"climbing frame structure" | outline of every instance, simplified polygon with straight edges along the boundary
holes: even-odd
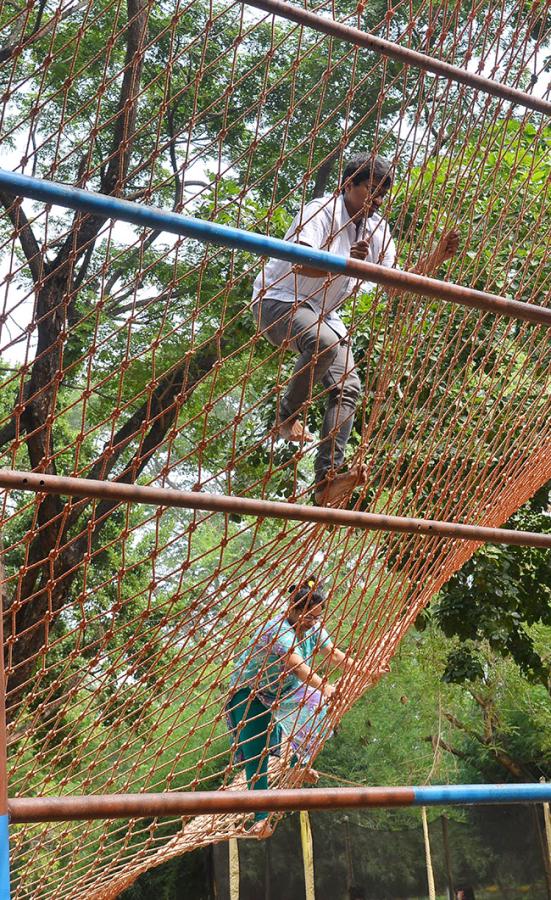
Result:
[[[324,578],[330,600],[325,627],[373,672],[389,663],[403,635],[441,586],[478,548],[476,537],[411,528],[397,532],[321,519],[278,518],[270,504],[310,505],[315,447],[283,444],[274,431],[277,400],[291,375],[292,360],[265,340],[251,312],[252,281],[294,217],[314,196],[334,203],[347,157],[367,149],[392,160],[397,175],[383,210],[398,245],[400,272],[353,269],[345,314],[364,391],[350,446],[351,457],[368,465],[368,482],[350,498],[349,510],[497,529],[551,476],[549,248],[551,7],[543,1],[348,3],[227,2],[163,0],[0,0],[0,208],[0,466],[19,480],[1,480],[8,793],[15,797],[238,789],[244,782],[228,743],[223,708],[233,656],[280,606],[289,586],[312,572]],[[114,898],[143,871],[189,849],[232,837],[243,827],[244,813],[16,825],[10,830],[13,898]],[[460,230],[461,252],[431,281],[405,276],[450,227]],[[208,500],[178,504],[146,493],[93,495],[87,480],[163,489]],[[369,685],[350,674],[329,713],[335,725]],[[302,774],[271,761],[271,787],[297,786]],[[71,189],[108,198],[103,209],[86,207]],[[321,389],[307,411],[311,430],[319,431]],[[154,207],[170,214],[174,227],[139,216]],[[182,217],[201,224],[201,234],[176,228]],[[235,235],[221,246],[209,224]],[[54,488],[55,477],[80,480],[80,493],[66,483]],[[229,506],[209,508],[211,495],[225,495]],[[269,502],[255,511],[240,500]]]

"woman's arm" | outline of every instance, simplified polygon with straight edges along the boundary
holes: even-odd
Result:
[[[348,655],[343,652],[332,644],[327,643],[319,649],[326,663],[337,667],[347,671],[358,668],[358,664],[354,658]]]
[[[292,671],[302,682],[322,692],[327,700],[335,694],[336,686],[318,676],[312,668],[304,662],[303,658],[297,653],[291,653],[288,657],[288,669]]]
[[[323,656],[328,664],[339,668],[346,672],[355,671],[358,675],[363,677],[368,676],[368,686],[374,685],[380,678],[385,673],[389,671],[389,667],[386,665],[375,671],[366,672],[366,667],[350,655],[346,654],[338,648],[331,644],[326,644],[321,650]]]

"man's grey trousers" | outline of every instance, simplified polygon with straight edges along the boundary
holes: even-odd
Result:
[[[355,411],[361,388],[348,337],[341,338],[319,314],[305,303],[298,305],[264,297],[253,307],[262,334],[274,345],[298,354],[293,375],[279,404],[279,421],[293,420],[306,412],[306,406],[311,399],[314,385],[321,383],[326,390],[327,403],[321,433],[321,440],[315,464],[316,484],[320,483],[331,469],[338,469],[344,459],[345,449],[352,429]]]

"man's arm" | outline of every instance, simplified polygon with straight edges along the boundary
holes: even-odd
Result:
[[[443,234],[439,241],[435,250],[427,256],[420,259],[416,266],[405,271],[420,275],[431,276],[436,274],[440,266],[447,260],[451,258],[457,253],[459,246],[459,232],[452,230]],[[387,297],[391,299],[403,292],[403,289],[395,288],[386,288]]]
[[[416,266],[408,271],[416,274],[429,276],[435,274],[444,262],[456,255],[459,247],[459,232],[452,230],[443,234],[438,243],[434,251],[427,256],[420,259]]]
[[[415,274],[431,276],[436,273],[444,262],[456,255],[459,247],[459,232],[452,230],[442,235],[435,250],[427,256],[420,259],[416,266],[411,269],[407,270]],[[369,252],[369,241],[361,240],[352,244],[350,251],[350,258],[364,260]],[[293,268],[297,273],[305,277],[320,278],[328,277],[329,273],[309,266],[298,265]],[[298,242],[305,246],[312,247],[304,242]],[[397,289],[390,289],[394,294]]]
[[[452,230],[443,234],[438,243],[434,251],[427,256],[420,259],[416,266],[406,271],[416,274],[429,276],[436,273],[440,266],[447,260],[456,255],[459,247],[459,231]],[[369,245],[367,241],[359,241],[352,245],[350,254],[352,258],[365,259],[368,251]],[[391,290],[394,294],[398,289],[390,289],[389,294]]]
[[[294,271],[302,276],[313,278],[325,278],[331,273],[308,266],[298,264],[292,267]],[[313,249],[310,245],[300,240],[298,243],[311,249]]]

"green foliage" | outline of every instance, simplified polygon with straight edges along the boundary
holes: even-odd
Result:
[[[476,649],[486,642],[495,652],[514,660],[526,677],[545,686],[549,685],[550,667],[549,643],[543,635],[551,635],[551,562],[549,551],[544,548],[494,545],[484,545],[441,590],[440,597],[433,610],[433,617],[448,637],[455,637],[468,644],[454,650],[448,657],[446,678],[457,682],[482,678],[481,664]],[[551,534],[551,521],[548,510],[551,485],[548,485],[507,523],[510,528],[545,534]]]
[[[472,681],[483,678],[484,672],[483,665],[479,657],[473,652],[472,648],[463,645],[454,649],[449,651],[446,667],[443,676],[443,681],[460,683],[466,681]]]

